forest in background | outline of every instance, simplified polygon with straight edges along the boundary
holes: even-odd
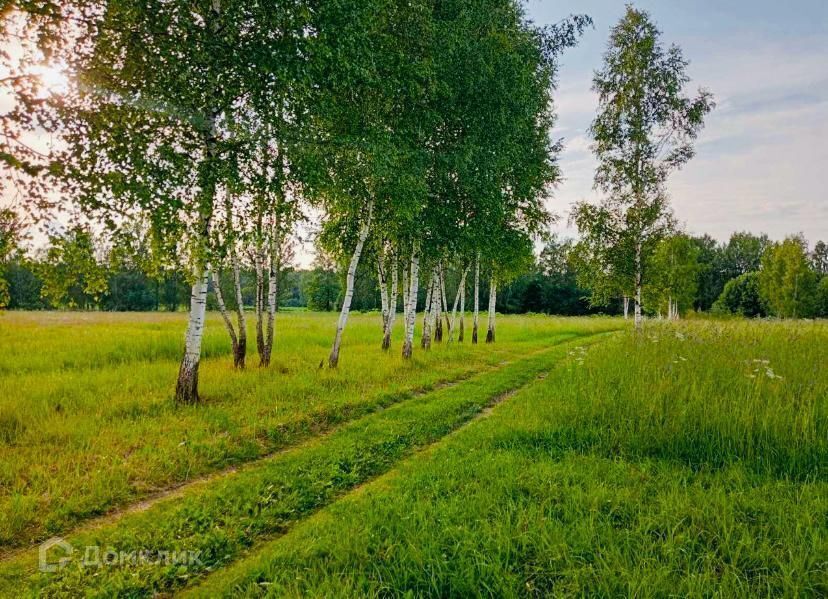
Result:
[[[26,247],[25,228],[12,211],[6,209],[0,218],[0,305],[8,309],[25,310],[179,311],[186,308],[191,287],[183,267],[160,269],[149,257],[152,251],[147,232],[135,227],[105,238],[80,225],[50,239],[48,245],[35,251]],[[682,310],[754,317],[773,316],[828,317],[828,246],[821,240],[811,246],[797,235],[775,244],[767,236],[738,231],[724,244],[708,236],[679,235],[668,238],[654,255],[652,269],[662,274],[646,291],[645,313],[659,316],[659,278],[677,299]],[[615,297],[603,303],[592,301],[587,273],[581,273],[578,242],[552,236],[527,269],[501,290],[496,299],[497,311],[505,314],[542,313],[556,315],[623,314],[623,297]],[[318,257],[310,269],[295,268],[293,245],[285,247],[285,263],[278,273],[278,308],[305,308],[316,311],[337,311],[341,307],[345,286],[342,267],[319,248]],[[362,262],[357,272],[351,308],[359,312],[381,310],[378,276],[371,262]],[[241,291],[246,309],[255,306],[256,274],[249,264],[241,269]],[[235,309],[232,274],[224,271],[220,282],[229,307]],[[446,272],[446,286],[455,290],[460,282],[456,272]],[[488,303],[488,280],[480,289],[482,303]],[[418,309],[425,307],[426,289],[419,289]],[[208,300],[210,309],[218,309],[212,292]]]

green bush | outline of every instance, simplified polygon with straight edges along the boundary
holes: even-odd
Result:
[[[816,307],[816,317],[828,318],[828,276],[824,276],[821,280],[817,288]]]
[[[721,294],[713,306],[714,313],[721,314],[735,314],[750,317],[763,316],[767,315],[767,310],[760,294],[759,285],[759,275],[755,272],[749,272],[727,282]]]

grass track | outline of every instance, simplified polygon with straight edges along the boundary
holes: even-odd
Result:
[[[203,566],[183,574],[176,568],[143,567],[99,570],[93,577],[90,570],[71,566],[53,577],[32,577],[33,555],[20,556],[0,567],[0,579],[8,581],[0,592],[32,583],[31,592],[43,596],[94,592],[139,595],[168,591],[193,581],[200,573],[230,563],[257,541],[282,533],[310,513],[336,499],[341,494],[390,469],[405,456],[436,441],[474,417],[500,396],[526,384],[550,366],[550,360],[566,356],[566,347],[574,343],[593,343],[596,339],[581,338],[519,360],[445,388],[403,402],[350,423],[327,436],[250,466],[231,476],[183,492],[180,496],[161,502],[140,513],[127,514],[116,523],[69,537],[77,547],[93,544],[125,551],[145,548],[164,550],[188,549],[202,551]]]
[[[327,354],[334,325],[332,315],[300,313],[280,314],[274,365],[265,371],[255,368],[256,354],[249,356],[250,369],[234,373],[229,362],[229,342],[217,316],[208,318],[201,376],[204,405],[177,409],[170,400],[185,326],[182,315],[84,314],[56,313],[31,314],[5,313],[0,315],[0,341],[5,351],[0,354],[0,553],[27,546],[54,535],[64,533],[79,524],[218,471],[258,459],[377,409],[451,381],[460,380],[544,347],[553,336],[618,328],[618,321],[595,319],[566,320],[531,317],[501,320],[502,340],[496,346],[438,345],[430,353],[419,352],[411,363],[402,363],[397,350],[383,356],[378,348],[378,315],[355,315],[349,323],[339,372],[316,368]]]
[[[259,597],[454,596],[818,597],[828,595],[828,482],[825,471],[828,441],[828,373],[824,367],[828,327],[823,323],[688,323],[676,326],[650,326],[645,336],[619,335],[584,352],[577,352],[545,379],[522,389],[489,418],[475,423],[330,506],[232,566],[217,572],[189,593],[193,596]]]

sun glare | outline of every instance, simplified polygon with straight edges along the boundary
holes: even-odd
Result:
[[[44,92],[52,95],[65,93],[68,90],[69,80],[67,75],[61,67],[52,65],[39,65],[34,71],[40,81]]]

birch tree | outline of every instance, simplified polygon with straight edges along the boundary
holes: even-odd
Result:
[[[606,195],[599,207],[581,203],[574,211],[574,219],[591,252],[613,278],[627,272],[627,265],[632,264],[632,280],[623,287],[634,290],[634,315],[636,329],[640,328],[642,320],[642,290],[647,281],[645,266],[658,241],[669,231],[671,223],[669,203],[665,187],[668,176],[694,156],[693,143],[703,125],[704,118],[714,106],[711,94],[703,89],[692,99],[683,92],[689,81],[686,70],[688,64],[677,46],[663,47],[661,34],[647,13],[628,6],[624,17],[612,30],[602,69],[595,73],[593,84],[599,100],[598,114],[589,129],[594,141],[593,150],[598,160],[594,186]]]
[[[422,110],[430,74],[426,50],[431,40],[429,11],[421,0],[401,5],[390,0],[350,1],[339,3],[322,3],[314,16],[317,62],[313,66],[320,82],[313,98],[317,143],[326,149],[320,156],[319,176],[312,185],[313,200],[327,213],[321,240],[322,246],[345,266],[345,293],[327,365],[337,367],[353,294],[354,279],[368,235],[386,237],[397,247],[409,245],[424,197],[422,179],[425,168],[421,156],[428,127],[428,110]],[[410,278],[418,274],[418,268],[410,268]]]
[[[140,3],[129,0],[100,2],[83,14],[81,34],[70,52],[62,54],[72,85],[51,108],[49,126],[60,134],[65,147],[56,158],[66,193],[89,214],[114,227],[124,217],[145,213],[154,229],[181,241],[175,251],[189,258],[192,286],[189,321],[175,399],[186,404],[198,401],[198,375],[212,250],[210,241],[216,208],[227,191],[227,183],[239,164],[238,155],[244,149],[237,126],[241,106],[290,71],[288,67],[305,60],[300,51],[306,23],[286,18],[296,14],[297,2],[254,4],[233,0],[207,0]],[[74,18],[70,30],[79,27]]]

